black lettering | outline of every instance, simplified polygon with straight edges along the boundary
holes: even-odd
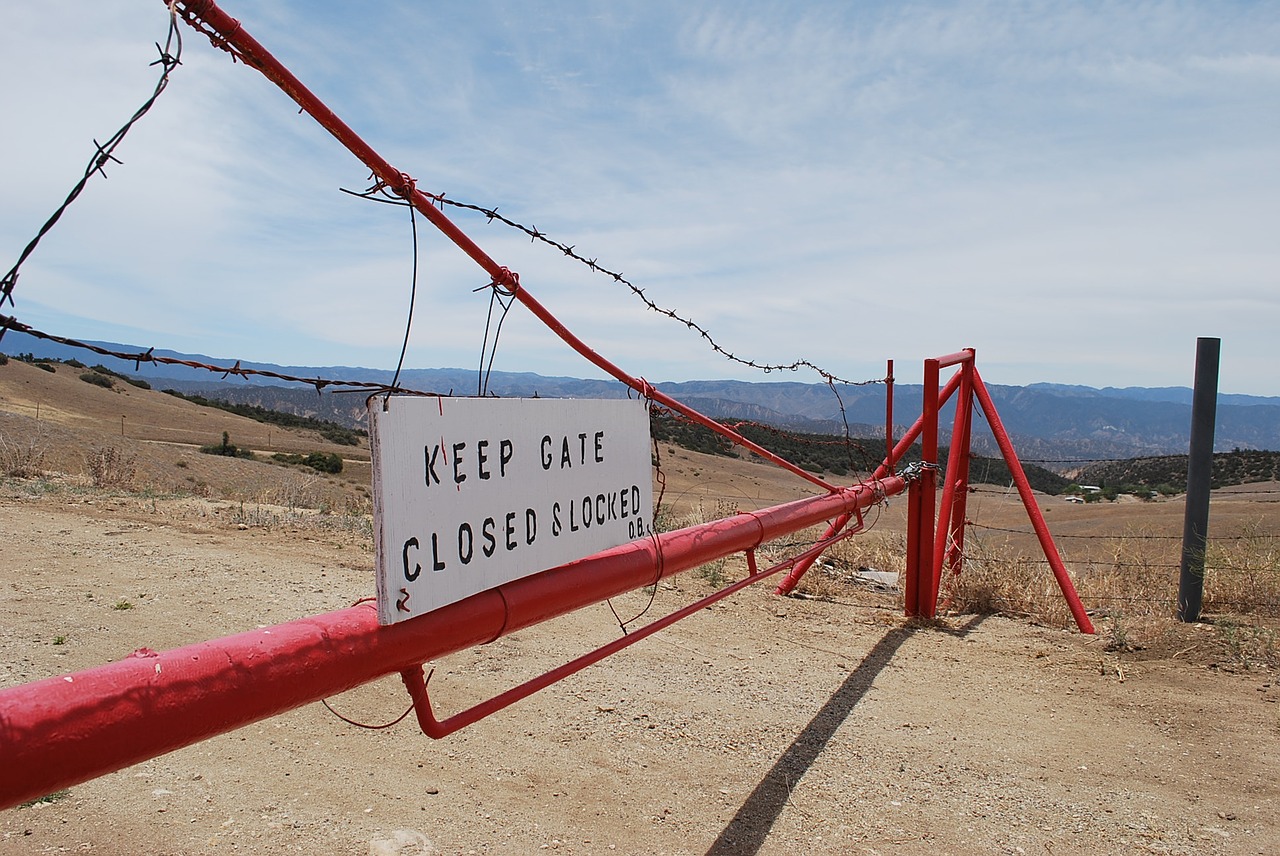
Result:
[[[412,582],[417,579],[421,571],[421,566],[415,562],[413,570],[411,572],[409,565],[410,564],[409,551],[411,547],[415,549],[419,547],[419,540],[415,537],[410,537],[404,544],[402,553],[403,559],[403,569],[404,575],[407,581]]]
[[[585,464],[586,452],[586,442],[587,434],[585,432],[577,434],[580,441],[580,463]]]
[[[606,503],[605,495],[601,493],[596,495],[595,502],[595,512],[597,525],[603,525],[606,519],[605,515]]]
[[[472,527],[469,523],[464,522],[459,526],[458,533],[458,553],[460,562],[464,565],[469,564],[473,556],[473,543],[474,539]]]
[[[446,563],[439,561],[438,538],[437,533],[432,533],[431,540],[433,564],[433,571],[438,572],[442,571],[446,568]]]
[[[485,519],[482,525],[482,536],[485,542],[482,551],[485,557],[491,557],[494,553],[496,549],[496,539],[494,533],[495,520],[491,517]]]
[[[640,490],[638,486],[634,485],[631,488],[631,497],[632,505],[635,514],[641,514],[640,497]]]
[[[508,439],[502,439],[499,444],[500,450],[499,461],[500,459],[500,476],[505,478],[507,465],[512,460],[514,452],[512,440]],[[549,458],[546,466],[549,466]]]
[[[621,508],[621,519],[626,519],[628,516],[628,505],[629,493],[624,489],[619,492]]]
[[[536,539],[537,529],[537,522],[535,509],[527,508],[525,513],[526,531],[526,545],[532,545]]]
[[[608,497],[608,519],[613,520],[618,519],[618,501],[619,493],[613,493],[611,492]]]
[[[584,496],[582,502],[582,518],[584,527],[589,528],[593,522],[592,505],[592,501],[590,496]]]
[[[576,517],[577,503],[570,501],[569,506],[570,532],[577,532],[579,528],[576,522]]]
[[[489,444],[489,440],[481,440],[477,442],[477,447],[476,451],[478,464],[478,475],[481,480],[488,480],[490,477],[490,472],[484,467],[488,459],[486,451]]]
[[[603,431],[597,431],[594,436],[594,447],[595,455],[594,459],[596,463],[603,463],[602,448],[602,440],[604,433]]]
[[[505,525],[504,529],[505,535],[505,546],[508,551],[514,550],[517,545],[515,538],[514,520],[516,515],[516,512],[507,512],[505,519]]]
[[[542,465],[544,470],[549,470],[552,464],[553,460],[551,449],[552,445],[552,438],[548,435],[544,435],[541,442],[541,454]]]
[[[562,528],[560,517],[561,506],[558,501],[553,504],[552,512],[552,536],[557,537],[561,534]]]
[[[437,457],[441,449],[439,443],[432,448],[424,446],[425,472],[425,482],[427,486],[431,485],[433,478],[436,483],[440,483],[440,479],[435,469]]]
[[[454,458],[453,465],[454,474],[453,477],[454,482],[459,485],[467,478],[466,474],[460,472],[461,462],[461,452],[466,446],[465,442],[453,443],[452,449]]]
[[[572,467],[572,463],[569,445],[567,435],[562,440],[561,469]]]

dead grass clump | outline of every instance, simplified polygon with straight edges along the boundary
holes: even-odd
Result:
[[[1265,626],[1256,620],[1250,623],[1243,623],[1232,617],[1223,617],[1214,622],[1217,640],[1223,652],[1231,665],[1247,670],[1257,666],[1272,668],[1280,666],[1280,652],[1277,648],[1276,630]]]
[[[1055,626],[1068,626],[1072,621],[1071,615],[1051,570],[1042,558],[1027,556],[1004,541],[974,537],[972,532],[965,545],[965,558],[961,575],[946,574],[940,588],[950,611],[967,614],[1006,614],[1027,617]]]
[[[98,488],[128,490],[132,488],[136,471],[136,456],[126,455],[118,448],[114,447],[94,448],[86,457],[86,469],[94,486]]]
[[[716,500],[714,508],[707,505],[704,499],[699,498],[696,505],[682,515],[667,506],[660,507],[655,515],[655,531],[662,532],[671,531],[712,522],[723,518],[730,517],[737,513],[737,506],[733,503],[722,499]],[[719,588],[729,581],[725,570],[728,557],[722,557],[698,567],[694,573],[713,587]]]
[[[7,477],[16,478],[35,478],[43,476],[47,451],[43,436],[37,433],[24,439],[11,439],[0,435],[0,473]]]
[[[268,488],[260,499],[260,503],[281,506],[290,510],[319,508],[323,504],[320,497],[321,477],[317,475],[286,478]]]
[[[853,536],[831,546],[814,563],[796,587],[796,593],[803,596],[829,600],[848,600],[856,594],[872,592],[881,595],[894,588],[905,566],[905,537],[900,533],[878,530]],[[822,537],[825,527],[814,527],[784,539],[763,545],[757,553],[762,570],[801,552]],[[885,584],[871,582],[860,575],[864,572],[882,572],[892,575],[896,582]]]
[[[1204,590],[1204,610],[1215,613],[1258,614],[1272,616],[1280,614],[1280,537],[1262,531],[1257,521],[1247,525],[1241,535],[1235,539],[1211,542],[1206,555]]]

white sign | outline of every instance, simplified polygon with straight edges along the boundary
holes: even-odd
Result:
[[[369,402],[373,475],[379,622],[389,625],[514,580],[652,534],[651,448],[647,405],[641,400],[588,400],[390,397],[375,396]]]

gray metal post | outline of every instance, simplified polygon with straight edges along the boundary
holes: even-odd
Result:
[[[1185,622],[1199,621],[1202,606],[1212,471],[1221,339],[1197,338],[1197,346],[1183,534],[1177,614],[1179,619]]]

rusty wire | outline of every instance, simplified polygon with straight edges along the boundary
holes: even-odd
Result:
[[[498,221],[529,236],[532,241],[539,241],[558,250],[565,255],[581,263],[593,271],[608,277],[625,286],[652,311],[681,323],[701,336],[715,352],[731,361],[766,373],[790,371],[794,372],[804,368],[814,371],[834,390],[836,384],[859,386],[883,383],[883,379],[854,381],[842,378],[806,359],[800,359],[784,364],[770,364],[735,355],[716,341],[704,326],[656,303],[639,287],[619,273],[602,266],[597,258],[588,258],[578,253],[573,245],[566,245],[550,238],[535,227],[528,227],[499,214],[497,208],[489,208],[446,198],[444,193],[425,195],[440,207],[447,205],[480,213],[490,222]]]
[[[293,376],[265,369],[258,369],[242,366],[240,359],[231,367],[203,363],[196,361],[154,354],[154,347],[144,352],[129,353],[112,350],[66,337],[49,334],[36,329],[10,316],[0,315],[0,326],[33,336],[40,339],[135,363],[135,369],[143,363],[184,366],[222,375],[224,379],[232,375],[246,379],[252,376],[269,378],[312,386],[320,393],[328,386],[345,387],[352,391],[367,391],[374,394],[390,393],[431,397],[444,397],[439,393],[422,391],[375,382],[320,378],[308,378]]]
[[[781,439],[785,439],[806,446],[839,446],[845,448],[850,472],[871,472],[876,468],[871,464],[872,458],[867,449],[853,438],[841,400],[841,413],[844,433],[836,439],[819,439],[823,436],[788,430],[753,420],[720,421],[720,423],[746,439],[751,440],[741,431],[744,427],[754,429]],[[697,426],[697,423],[680,413],[669,408],[654,405],[663,416],[687,425]],[[855,452],[862,458],[861,465],[854,460]],[[763,440],[752,440],[766,447]]]
[[[88,163],[83,174],[64,200],[40,228],[35,236],[22,251],[14,265],[0,280],[0,308],[7,302],[13,304],[12,292],[16,286],[21,266],[34,251],[42,239],[55,225],[69,206],[77,199],[93,175],[100,174],[106,179],[105,167],[109,163],[123,163],[114,154],[132,127],[148,112],[167,86],[171,72],[180,62],[182,43],[175,5],[171,3],[169,29],[164,46],[154,43],[160,57],[149,65],[161,67],[161,73],[152,93],[125,123],[104,143],[93,140],[95,151]],[[9,327],[0,324],[0,340]]]

